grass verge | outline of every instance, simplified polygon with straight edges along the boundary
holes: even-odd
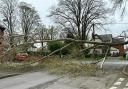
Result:
[[[33,66],[31,65],[26,65],[24,66],[20,65],[21,63],[17,64],[16,63],[10,64],[0,64],[0,71],[9,72],[17,72],[15,73],[19,72],[18,73],[20,72],[21,73],[34,71],[45,70],[49,72],[51,74],[64,75],[79,76],[95,76],[97,69],[96,65],[92,64],[85,64],[84,62],[84,64],[78,61],[77,62],[73,62],[73,60],[63,60],[56,58],[50,58],[52,59],[47,59],[42,62],[38,63],[38,64]],[[22,64],[24,63],[25,64],[25,62],[22,63]]]
[[[66,75],[69,74],[67,75],[78,76],[94,76],[97,70],[97,69],[95,65],[87,64],[79,63],[81,62],[76,63],[71,61],[55,59],[47,59],[49,60],[46,60],[40,65],[44,66],[42,67],[49,71],[49,73],[54,74],[62,75]]]

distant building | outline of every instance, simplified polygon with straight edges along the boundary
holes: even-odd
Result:
[[[118,45],[116,46],[112,46],[115,48],[119,50],[119,55],[124,55],[125,53],[124,45]],[[124,42],[124,38],[119,38],[115,37],[117,38],[113,38],[113,43],[123,43]]]
[[[111,35],[113,34],[98,35],[96,33],[94,38],[96,39],[92,39],[92,41],[101,42],[115,43],[119,43],[124,42],[124,38],[115,38]],[[119,55],[124,55],[125,54],[124,45],[118,45],[116,46],[112,46],[109,53],[114,56],[114,55],[118,56]],[[98,54],[105,54],[108,47],[105,45],[99,45],[99,46],[95,48],[95,52]],[[94,49],[91,49],[90,53],[93,53]]]
[[[95,34],[94,40],[93,38],[92,41],[101,42],[111,42],[112,40],[112,34],[108,34],[102,35]],[[100,45],[95,48],[95,53],[98,54],[105,54],[107,49],[106,45]],[[94,53],[94,49],[91,49],[90,53],[92,53],[90,54]]]

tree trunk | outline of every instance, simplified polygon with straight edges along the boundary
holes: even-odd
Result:
[[[41,42],[42,48],[42,50],[44,50],[44,46],[43,42]]]
[[[24,37],[24,45],[25,43],[24,47],[24,51],[27,52],[28,48],[28,44],[27,46],[28,40],[28,36],[26,34]]]

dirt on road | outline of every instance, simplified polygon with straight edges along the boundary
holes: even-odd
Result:
[[[67,77],[67,76],[60,79],[55,82],[51,83],[46,86],[41,86],[38,88],[35,89],[109,89],[112,85],[115,80],[120,76],[124,76],[120,74],[122,73],[116,72],[107,72],[105,73],[100,73],[100,75],[91,77],[87,76],[82,77],[78,76],[80,77]]]
[[[52,75],[44,71],[28,73],[13,77],[2,79],[0,81],[0,89],[110,89],[110,88],[113,84],[118,78],[125,77],[119,72],[121,71],[110,71],[104,72],[101,70],[100,72],[99,70],[95,76],[72,76],[66,75],[62,76],[54,75],[52,73]],[[121,89],[123,89],[122,87]]]

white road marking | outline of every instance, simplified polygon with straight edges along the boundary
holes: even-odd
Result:
[[[119,78],[118,81],[121,82],[125,80],[125,78]]]
[[[117,87],[112,87],[109,89],[117,89]]]
[[[115,81],[114,86],[118,86],[121,85],[122,82],[116,82]]]
[[[120,86],[122,83],[122,81],[123,83],[126,78],[119,78],[113,85],[110,89],[115,89],[119,88],[114,86]],[[126,87],[128,87],[128,81],[125,86]],[[128,89],[128,88],[121,88],[124,89]]]
[[[128,83],[126,83],[126,87],[128,87]]]

